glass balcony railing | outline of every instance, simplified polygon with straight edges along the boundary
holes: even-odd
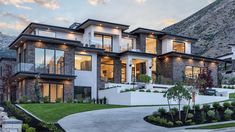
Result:
[[[57,66],[49,66],[43,67],[45,66],[39,66],[35,67],[35,64],[29,63],[20,63],[16,65],[15,69],[15,73],[22,72],[26,72],[39,73],[50,74],[65,75],[75,75],[74,70],[72,70],[72,67],[64,66],[63,67],[59,66],[55,67]]]

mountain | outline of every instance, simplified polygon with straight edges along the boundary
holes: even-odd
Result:
[[[164,29],[163,30],[170,33],[175,34],[183,35],[191,37],[198,38],[198,42],[194,43],[193,45],[197,50],[191,52],[198,54],[209,57],[214,57],[226,54],[231,52],[231,49],[229,48],[229,44],[235,44],[235,0],[216,0],[216,1],[212,3],[206,7],[200,10],[194,14],[183,20],[179,22]]]
[[[4,34],[0,32],[0,49],[4,49],[8,47],[8,46],[16,37],[15,36],[11,36]]]

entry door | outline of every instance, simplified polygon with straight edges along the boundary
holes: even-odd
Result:
[[[143,63],[138,63],[133,66],[135,67],[132,67],[132,75],[133,79],[134,79],[136,80],[133,80],[138,82],[139,80],[139,76],[142,74],[146,74],[146,62],[141,62]]]

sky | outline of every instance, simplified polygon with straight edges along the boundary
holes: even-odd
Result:
[[[166,27],[182,20],[186,18],[216,0],[0,0],[0,32],[5,34],[17,36],[30,22],[35,22],[59,26],[69,27],[73,22],[81,23],[87,19],[94,19],[129,25],[130,25],[129,31],[139,27],[149,28],[157,30],[160,30]]]

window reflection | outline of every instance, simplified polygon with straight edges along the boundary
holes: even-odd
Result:
[[[95,44],[99,46],[98,47],[102,48],[106,51],[112,51],[112,49],[113,37],[109,35],[107,35],[95,34],[96,43],[98,44]]]
[[[156,54],[156,51],[157,43],[155,38],[146,38],[146,53],[149,53]]]
[[[75,70],[90,71],[92,70],[92,57],[89,55],[76,54],[75,57]]]
[[[183,53],[185,53],[185,43],[177,41],[173,41],[173,51]]]
[[[101,60],[101,80],[107,82],[113,82],[114,80],[114,75],[113,77],[114,72],[113,74],[114,68],[114,60],[112,58],[106,57],[102,57]]]

